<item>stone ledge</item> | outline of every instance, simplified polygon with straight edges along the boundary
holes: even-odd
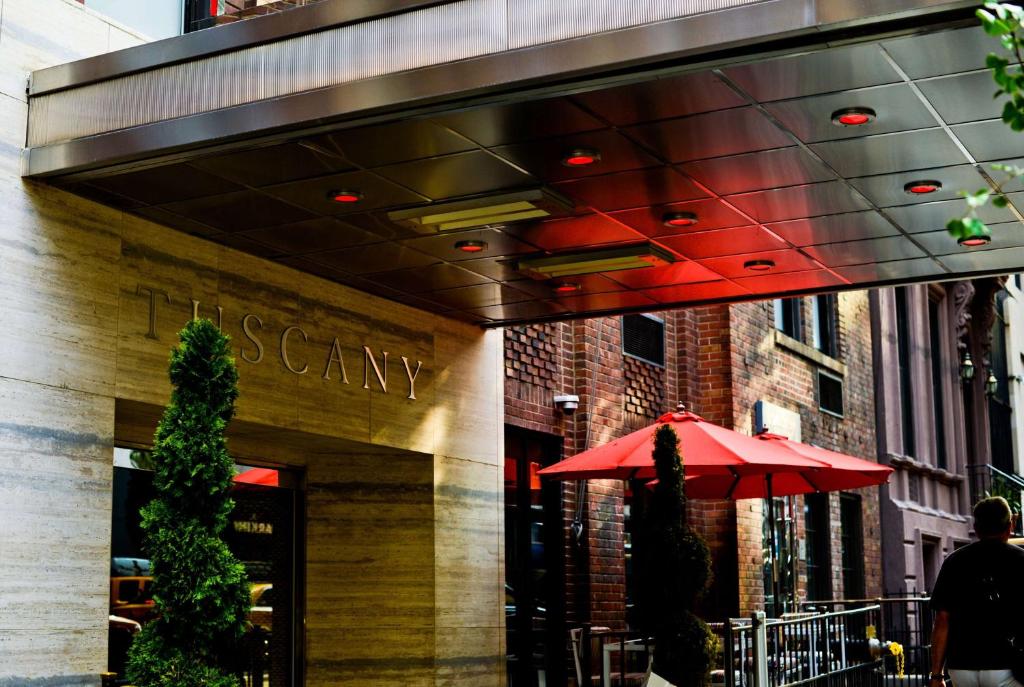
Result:
[[[825,355],[816,349],[787,335],[777,329],[773,330],[775,346],[785,349],[801,357],[842,377],[847,376],[847,367],[844,363]]]

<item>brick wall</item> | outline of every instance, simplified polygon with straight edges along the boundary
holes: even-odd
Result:
[[[839,358],[846,366],[844,381],[845,416],[839,419],[817,410],[814,360],[776,344],[772,302],[714,306],[662,313],[666,334],[666,359],[663,368],[622,354],[620,318],[602,318],[506,329],[505,375],[506,421],[509,425],[560,437],[566,457],[648,425],[680,401],[708,420],[745,433],[752,433],[754,402],[763,399],[800,413],[804,441],[874,460],[875,452],[870,323],[867,293],[857,292],[838,297]],[[625,499],[621,482],[590,481],[585,493],[582,546],[566,537],[564,595],[569,623],[586,622],[620,628],[624,619],[625,581],[622,528]],[[709,619],[746,613],[764,604],[761,500],[737,502],[691,501],[686,505],[689,522],[707,541],[713,557],[714,581],[701,609]],[[880,553],[877,496],[868,489],[863,495],[866,588],[869,595],[880,594]],[[838,494],[831,497],[833,543],[833,589],[838,597],[842,592]],[[576,512],[577,482],[563,485],[563,518],[567,532]],[[580,409],[571,417],[563,416],[553,405],[553,395],[572,392],[580,396]],[[796,505],[798,537],[803,537],[802,499]],[[801,564],[797,581],[801,593],[806,585],[806,572]],[[805,299],[805,323],[811,320],[810,299]]]
[[[775,344],[773,302],[739,304],[730,307],[732,398],[733,428],[748,434],[754,430],[754,403],[764,400],[800,413],[802,441],[870,460],[876,460],[873,391],[873,375],[868,292],[853,292],[838,295],[838,318],[839,360],[847,366],[843,377],[844,417],[839,418],[820,411],[816,399],[816,372],[819,366],[812,360],[789,348]],[[759,562],[762,532],[760,501],[738,503],[737,522],[737,541],[739,561],[740,613],[747,613],[763,601],[762,571]],[[865,585],[868,596],[881,595],[881,563],[878,489],[861,490],[864,552]],[[831,512],[833,593],[839,598],[843,595],[841,567],[839,496],[834,494],[830,498]],[[803,299],[804,341],[811,341],[811,299]],[[803,537],[802,499],[797,498],[796,523],[799,538]],[[806,573],[801,565],[797,589],[802,597],[806,595]]]

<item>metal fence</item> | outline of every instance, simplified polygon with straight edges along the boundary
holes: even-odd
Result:
[[[895,658],[885,650],[882,642],[875,636],[881,620],[880,605],[869,605],[861,608],[824,612],[793,613],[778,619],[767,620],[763,612],[756,613],[748,619],[732,619],[722,625],[723,673],[719,678],[728,687],[885,687],[888,675],[896,675]]]
[[[880,643],[895,642],[901,645],[904,653],[905,677],[899,684],[904,687],[927,687],[931,664],[931,635],[933,620],[929,596],[896,596],[872,599],[839,600],[826,602],[808,602],[801,604],[803,610],[831,611],[861,609],[870,606],[879,606],[879,623],[874,629]]]

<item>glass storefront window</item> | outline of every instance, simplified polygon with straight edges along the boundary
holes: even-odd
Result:
[[[252,609],[249,615],[242,662],[245,687],[291,687],[296,684],[295,663],[297,599],[296,578],[298,539],[298,496],[293,475],[287,471],[238,465],[231,496],[235,504],[224,537],[230,549],[245,566],[249,577]],[[149,561],[145,551],[139,510],[154,497],[152,465],[149,452],[115,448],[111,546],[111,575],[108,670],[123,678],[126,656],[133,637],[157,613],[152,598],[152,579]]]

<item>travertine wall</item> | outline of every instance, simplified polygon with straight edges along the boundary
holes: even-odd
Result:
[[[112,457],[114,442],[146,437],[146,424],[124,416],[127,408],[157,409],[167,400],[166,359],[176,330],[192,316],[194,299],[201,315],[218,319],[237,345],[241,393],[232,447],[273,462],[305,468],[308,493],[307,685],[499,685],[503,679],[502,522],[500,451],[502,443],[501,334],[431,316],[172,231],[22,178],[19,161],[27,115],[23,89],[29,70],[121,47],[130,36],[66,0],[0,0],[0,369],[0,685],[96,685],[106,663]]]

